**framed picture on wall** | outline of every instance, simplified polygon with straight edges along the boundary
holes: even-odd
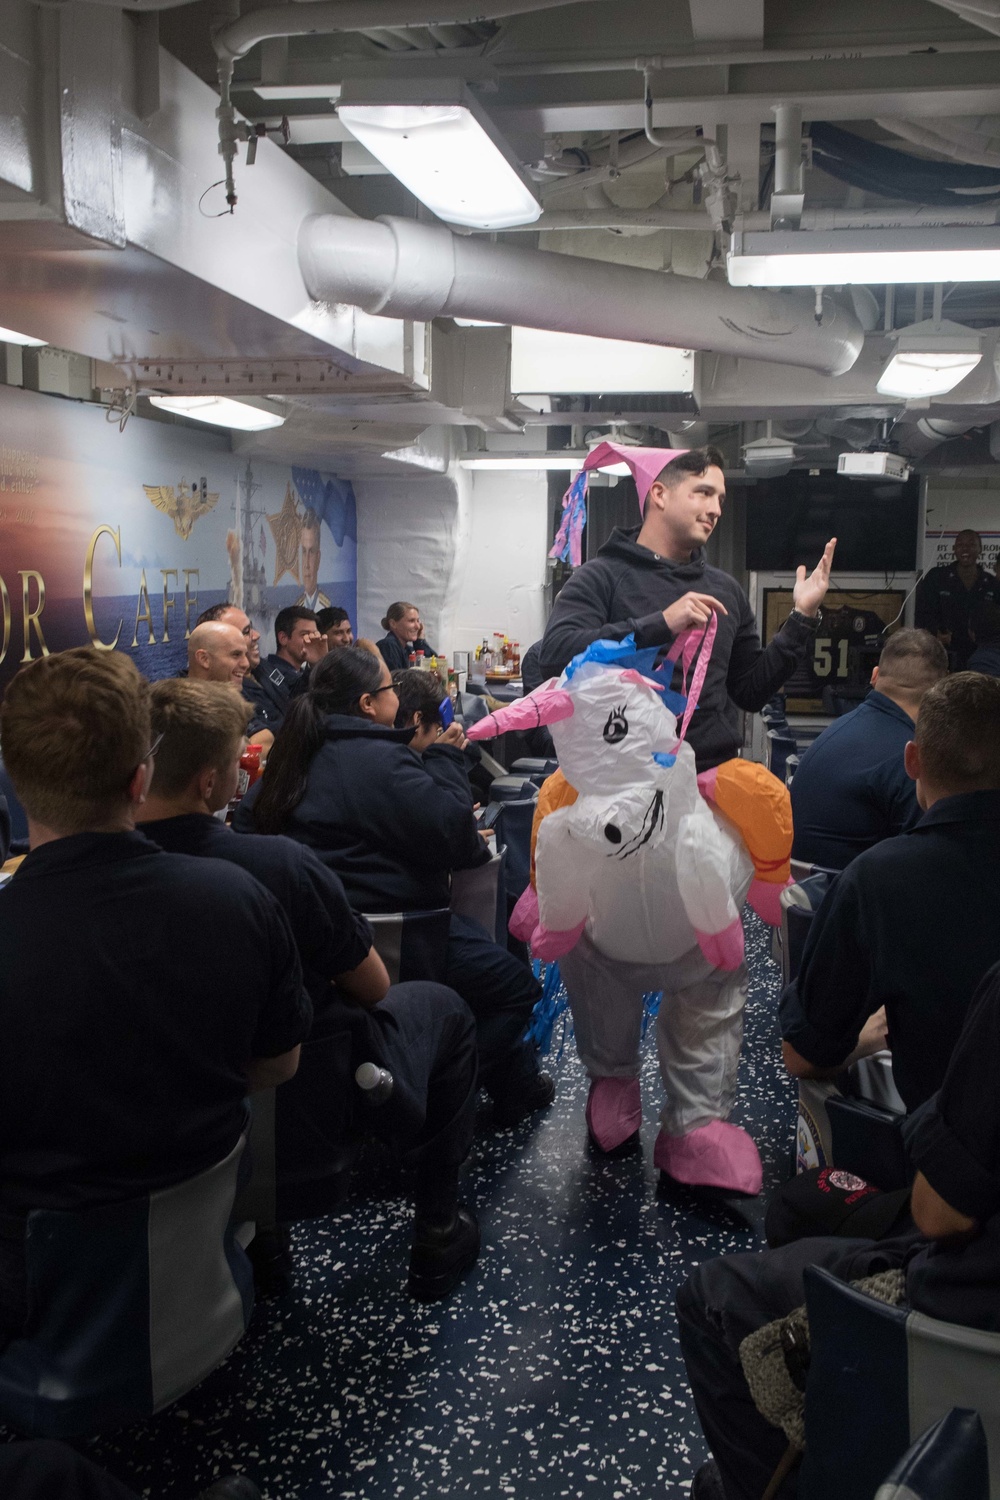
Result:
[[[859,591],[831,590],[823,607],[823,619],[805,659],[784,687],[788,712],[809,713],[823,711],[823,689],[843,690],[844,696],[862,698],[888,632],[898,626],[906,597],[903,588]],[[768,644],[786,620],[794,602],[791,588],[765,588],[763,594],[764,642]]]

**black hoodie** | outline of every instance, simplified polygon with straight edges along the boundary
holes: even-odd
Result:
[[[619,640],[634,632],[638,647],[669,646],[675,638],[663,619],[663,611],[689,591],[707,593],[720,600],[729,613],[719,616],[718,631],[697,711],[691,720],[688,736],[701,772],[736,756],[742,740],[739,711],[757,712],[790,677],[815,631],[800,619],[789,619],[766,648],[762,648],[749,600],[732,576],[707,564],[700,548],[686,564],[664,559],[636,541],[640,529],[616,528],[595,559],[578,568],[559,593],[541,645],[541,664],[545,679],[560,674],[572,658],[598,639]],[[679,690],[679,671],[673,685]]]

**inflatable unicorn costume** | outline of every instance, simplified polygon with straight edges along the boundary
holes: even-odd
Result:
[[[598,1147],[611,1151],[635,1134],[641,1123],[639,1059],[644,992],[663,990],[657,1021],[657,1049],[666,1098],[654,1154],[655,1165],[680,1181],[749,1193],[761,1190],[761,1164],[755,1145],[743,1130],[726,1122],[735,1094],[746,986],[741,908],[746,897],[768,921],[778,920],[778,894],[789,878],[791,819],[787,789],[759,764],[735,759],[699,776],[685,736],[704,677],[717,625],[714,615],[707,628],[678,638],[670,651],[667,679],[677,658],[692,677],[687,699],[676,696],[653,671],[657,650],[636,651],[634,639],[595,642],[556,679],[471,727],[469,739],[486,739],[509,729],[549,725],[561,767],[542,789],[536,821],[534,879],[515,909],[511,930],[528,940],[537,957],[558,959],[569,996],[578,1051],[591,1079],[586,1122]]]

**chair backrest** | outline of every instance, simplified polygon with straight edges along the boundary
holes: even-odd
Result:
[[[64,1438],[132,1423],[163,1409],[195,1386],[225,1359],[245,1331],[253,1305],[252,1271],[235,1234],[231,1217],[244,1142],[243,1138],[225,1159],[195,1177],[140,1198],[76,1211],[33,1210],[27,1215],[25,1253],[32,1302],[24,1331],[0,1353],[0,1417],[16,1428],[43,1436]]]
[[[511,775],[519,775],[530,780],[536,785],[540,787],[544,781],[558,769],[558,760],[553,757],[537,757],[525,756],[514,760],[510,768]]]
[[[505,878],[508,851],[504,845],[496,850],[490,861],[474,868],[453,871],[451,879],[451,910],[483,926],[493,939],[504,947],[506,943],[507,910]]]
[[[921,1435],[899,1461],[876,1493],[875,1500],[988,1500],[989,1492],[988,1448],[983,1424],[977,1412],[961,1408],[955,1408]]]
[[[391,983],[422,979],[443,982],[447,967],[447,949],[450,907],[423,911],[365,915],[372,928],[375,948],[386,965]]]
[[[814,1500],[870,1500],[889,1471],[921,1433],[956,1406],[979,1412],[988,1441],[991,1500],[1000,1500],[1000,1335],[943,1322],[917,1312],[881,1304],[817,1267],[806,1268],[804,1280],[809,1317],[811,1354],[805,1401],[806,1449],[798,1492]]]
[[[505,880],[507,895],[516,903],[527,886],[530,878],[531,836],[538,796],[501,804],[493,810],[497,813],[494,824],[497,834],[507,849]]]
[[[797,742],[791,734],[769,729],[767,733],[767,741],[768,769],[781,781],[785,781],[786,764],[788,756],[797,752]]]
[[[490,788],[490,803],[506,803],[523,800],[532,800],[537,798],[538,788],[535,783],[525,776],[509,774],[495,779]]]
[[[825,872],[812,874],[783,890],[780,895],[782,947],[782,982],[786,985],[798,974],[807,935],[813,918],[832,882],[832,876]]]

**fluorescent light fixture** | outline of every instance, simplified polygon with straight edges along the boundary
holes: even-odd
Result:
[[[878,380],[876,388],[880,394],[905,398],[929,397],[945,394],[956,386],[977,367],[982,358],[981,340],[975,331],[949,321],[926,320],[899,331],[897,338],[897,349]]]
[[[285,422],[285,416],[267,408],[225,397],[213,396],[178,396],[150,395],[151,404],[165,411],[209,425],[244,431],[259,431],[280,427]]]
[[[536,221],[542,208],[512,152],[469,90],[460,81],[426,82],[374,80],[344,84],[338,116],[360,143],[442,220],[464,226],[497,230]]]
[[[341,96],[341,85],[337,83],[321,84],[257,84],[248,86],[261,98],[267,100],[299,100],[324,99],[330,102],[336,102]]]
[[[879,230],[735,232],[727,261],[730,285],[773,287],[955,282],[1000,282],[1000,225],[935,227]]]
[[[552,452],[529,455],[483,454],[462,457],[459,461],[459,466],[467,470],[492,471],[578,471],[585,461],[586,453],[575,451]],[[627,467],[622,465],[622,472],[628,473]]]
[[[511,333],[511,390],[513,394],[545,392],[563,394],[663,392],[691,395],[695,382],[695,362],[692,352],[670,347],[514,326]]]
[[[0,343],[16,345],[27,347],[40,347],[45,345],[47,341],[12,330],[0,327]]]

